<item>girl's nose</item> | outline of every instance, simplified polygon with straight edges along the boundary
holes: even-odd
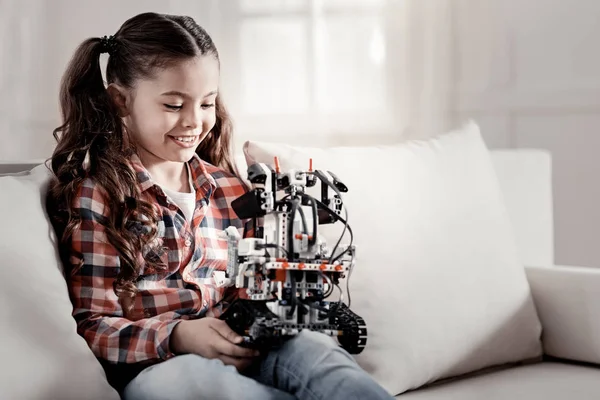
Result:
[[[200,126],[202,125],[201,114],[201,112],[199,111],[192,110],[185,114],[182,122],[184,126],[185,127],[191,129],[196,129]]]

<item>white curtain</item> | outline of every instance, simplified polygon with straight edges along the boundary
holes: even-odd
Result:
[[[270,140],[319,146],[390,143],[408,138],[420,138],[446,130],[456,123],[453,105],[457,40],[453,23],[454,0],[172,0],[106,1],[94,2],[71,0],[0,0],[0,161],[42,159],[50,156],[54,143],[51,132],[59,123],[57,98],[61,75],[76,46],[87,37],[113,34],[126,18],[144,11],[151,11],[190,15],[209,31],[218,46],[222,60],[222,90],[234,118],[238,145],[246,139]]]

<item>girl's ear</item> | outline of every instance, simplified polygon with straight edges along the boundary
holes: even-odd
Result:
[[[119,117],[127,117],[130,113],[128,109],[128,91],[124,88],[114,83],[110,83],[106,89],[111,99],[118,109]]]

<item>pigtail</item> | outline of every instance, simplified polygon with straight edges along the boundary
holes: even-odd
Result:
[[[65,266],[70,267],[71,236],[81,222],[73,206],[75,198],[84,180],[89,177],[106,193],[110,193],[106,200],[110,207],[105,229],[108,241],[118,250],[121,265],[120,272],[115,282],[115,288],[126,317],[132,309],[136,292],[135,285],[130,284],[139,276],[141,266],[138,257],[145,243],[156,236],[157,211],[150,203],[141,201],[135,173],[129,165],[129,159],[134,149],[129,146],[119,115],[105,87],[100,64],[100,55],[106,48],[105,39],[90,38],[80,45],[72,58],[62,79],[60,91],[60,102],[63,124],[52,132],[58,143],[52,156],[51,167],[56,179],[50,184],[47,200],[48,209],[52,211],[53,224],[61,241],[61,257]],[[148,234],[140,235],[138,229],[142,229]],[[109,57],[119,57],[114,52]],[[158,270],[164,266],[157,265]]]
[[[52,169],[60,180],[64,175],[58,172],[71,171],[63,177],[69,179],[74,174],[79,178],[83,173],[83,166],[85,157],[95,140],[100,135],[110,132],[115,132],[119,123],[105,88],[102,76],[99,58],[102,51],[101,39],[90,38],[82,43],[75,52],[62,78],[59,97],[63,124],[54,130],[53,134],[58,144],[52,157]],[[69,132],[79,132],[69,136]]]
[[[92,128],[93,121],[98,121],[98,106],[91,106],[103,102],[104,95],[100,93],[99,86],[103,82],[99,62],[100,50],[100,40],[88,39],[79,46],[70,61],[61,81],[59,99],[63,124],[53,131],[53,135],[57,143],[51,159],[51,167],[56,180],[50,183],[47,201],[48,210],[52,210],[50,216],[61,242],[66,242],[71,236],[79,221],[78,215],[72,209],[74,198],[86,175],[85,169],[89,169],[90,159],[89,151],[93,144],[93,139],[90,132],[97,130]],[[69,258],[70,246],[60,246],[62,259],[68,274],[70,270]],[[107,105],[100,108],[106,113]],[[84,90],[87,84],[90,90]]]

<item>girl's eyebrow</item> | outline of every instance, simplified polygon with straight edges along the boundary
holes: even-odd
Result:
[[[189,98],[191,97],[187,94],[179,91],[173,90],[174,91],[170,91],[162,93],[161,96],[177,96],[185,98]],[[217,92],[216,90],[215,90],[206,94],[204,97],[205,98],[218,93]]]
[[[163,96],[174,96],[185,97],[189,97],[188,95],[182,92],[178,91],[170,91],[160,94]]]

